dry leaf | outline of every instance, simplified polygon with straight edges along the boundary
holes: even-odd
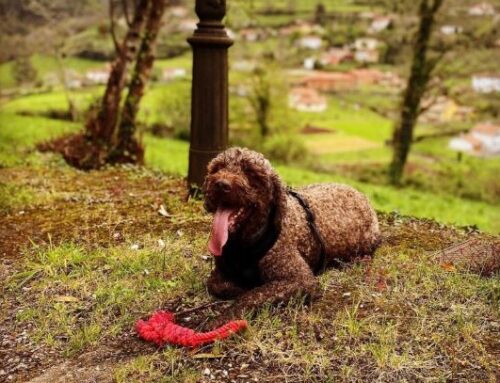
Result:
[[[159,214],[165,217],[170,217],[170,215],[165,208],[164,205],[161,205],[159,210],[158,211]]]
[[[454,272],[456,270],[455,266],[451,263],[449,262],[445,262],[447,263],[442,263],[441,266],[442,269],[449,272]]]

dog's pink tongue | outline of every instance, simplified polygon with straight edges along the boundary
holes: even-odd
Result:
[[[218,208],[214,216],[212,227],[211,235],[209,240],[208,249],[213,256],[220,256],[222,253],[222,249],[228,239],[229,217],[232,211],[230,209],[226,209]]]

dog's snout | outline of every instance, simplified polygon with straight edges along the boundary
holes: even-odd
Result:
[[[221,192],[227,193],[231,191],[231,182],[225,179],[220,179],[215,182],[215,187]]]

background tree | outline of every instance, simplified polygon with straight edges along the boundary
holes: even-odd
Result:
[[[316,24],[324,26],[326,24],[327,20],[327,13],[326,8],[324,4],[320,2],[316,6],[315,12],[314,21]]]
[[[37,71],[33,66],[31,62],[29,57],[25,57],[21,56],[15,60],[12,66],[12,74],[17,85],[21,85],[35,82],[37,78]]]
[[[135,136],[136,130],[137,118],[140,102],[144,94],[145,85],[150,77],[155,58],[155,45],[166,5],[166,0],[152,0],[151,7],[148,16],[143,37],[140,46],[135,66],[128,90],[128,92],[121,115],[121,119],[118,130],[118,141],[116,146],[113,150],[110,161],[124,163],[124,162],[143,163],[144,151],[141,145]]]
[[[256,122],[261,139],[264,139],[270,135],[270,125],[269,118],[271,107],[271,89],[272,85],[269,77],[269,73],[264,67],[258,67],[253,71],[253,75],[251,81],[251,87],[249,101],[254,113]]]
[[[135,9],[133,19],[121,44],[118,44],[114,27],[114,0],[110,0],[109,4],[112,36],[117,51],[117,55],[112,67],[103,98],[98,112],[87,121],[85,135],[87,148],[93,147],[91,156],[86,155],[80,158],[79,154],[86,150],[67,151],[76,155],[67,156],[67,160],[74,165],[84,168],[96,168],[101,166],[105,163],[115,144],[116,129],[119,113],[121,96],[125,83],[127,72],[127,65],[136,57],[137,47],[150,8],[151,0],[139,0]],[[76,140],[69,144],[77,145],[82,140]]]
[[[436,14],[439,10],[444,0],[421,0],[419,8],[419,26],[413,44],[413,55],[411,69],[401,108],[399,121],[395,128],[393,135],[393,156],[389,170],[389,176],[391,184],[399,184],[402,176],[413,138],[413,133],[420,111],[421,100],[424,94],[432,72],[439,60],[440,56],[430,59],[428,57],[428,51]]]

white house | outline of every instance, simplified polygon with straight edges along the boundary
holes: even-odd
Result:
[[[315,68],[316,62],[317,60],[313,57],[308,57],[304,59],[303,65],[304,69],[311,70],[312,70]]]
[[[380,16],[382,17],[377,17],[373,19],[368,29],[369,34],[370,33],[377,33],[387,29],[391,24],[393,20],[389,17],[385,16]]]
[[[106,84],[108,80],[109,76],[109,71],[107,70],[90,70],[85,73],[85,78],[89,83],[94,84]]]
[[[357,50],[354,55],[355,62],[356,61],[360,63],[377,63],[379,60],[379,53],[377,50],[373,49],[372,50],[368,49],[363,49],[361,50]]]
[[[495,14],[495,9],[493,5],[487,2],[481,2],[470,7],[468,10],[469,15],[474,16],[491,16]]]
[[[453,150],[484,156],[495,156],[500,155],[500,126],[489,122],[477,124],[468,134],[464,134],[458,137],[451,139],[448,146]]]
[[[292,89],[289,95],[289,107],[300,111],[307,112],[316,112],[316,113],[325,111],[327,108],[327,102],[326,97],[319,94],[315,89],[302,87]]]
[[[164,81],[171,81],[175,79],[186,77],[187,73],[186,69],[182,68],[167,68],[163,70],[163,72],[162,77]]]
[[[322,40],[320,37],[314,36],[306,36],[299,39],[298,42],[299,47],[307,49],[316,50],[320,49],[322,45]]]
[[[365,38],[359,38],[355,40],[354,45],[355,49],[358,50],[376,50],[379,45],[379,40],[378,40],[374,38],[367,37],[363,37]]]
[[[451,25],[444,25],[440,27],[440,32],[445,35],[453,35],[461,33],[463,30],[463,28],[459,26]]]
[[[485,93],[500,92],[500,74],[477,74],[472,77],[472,86],[473,90],[479,93]]]

